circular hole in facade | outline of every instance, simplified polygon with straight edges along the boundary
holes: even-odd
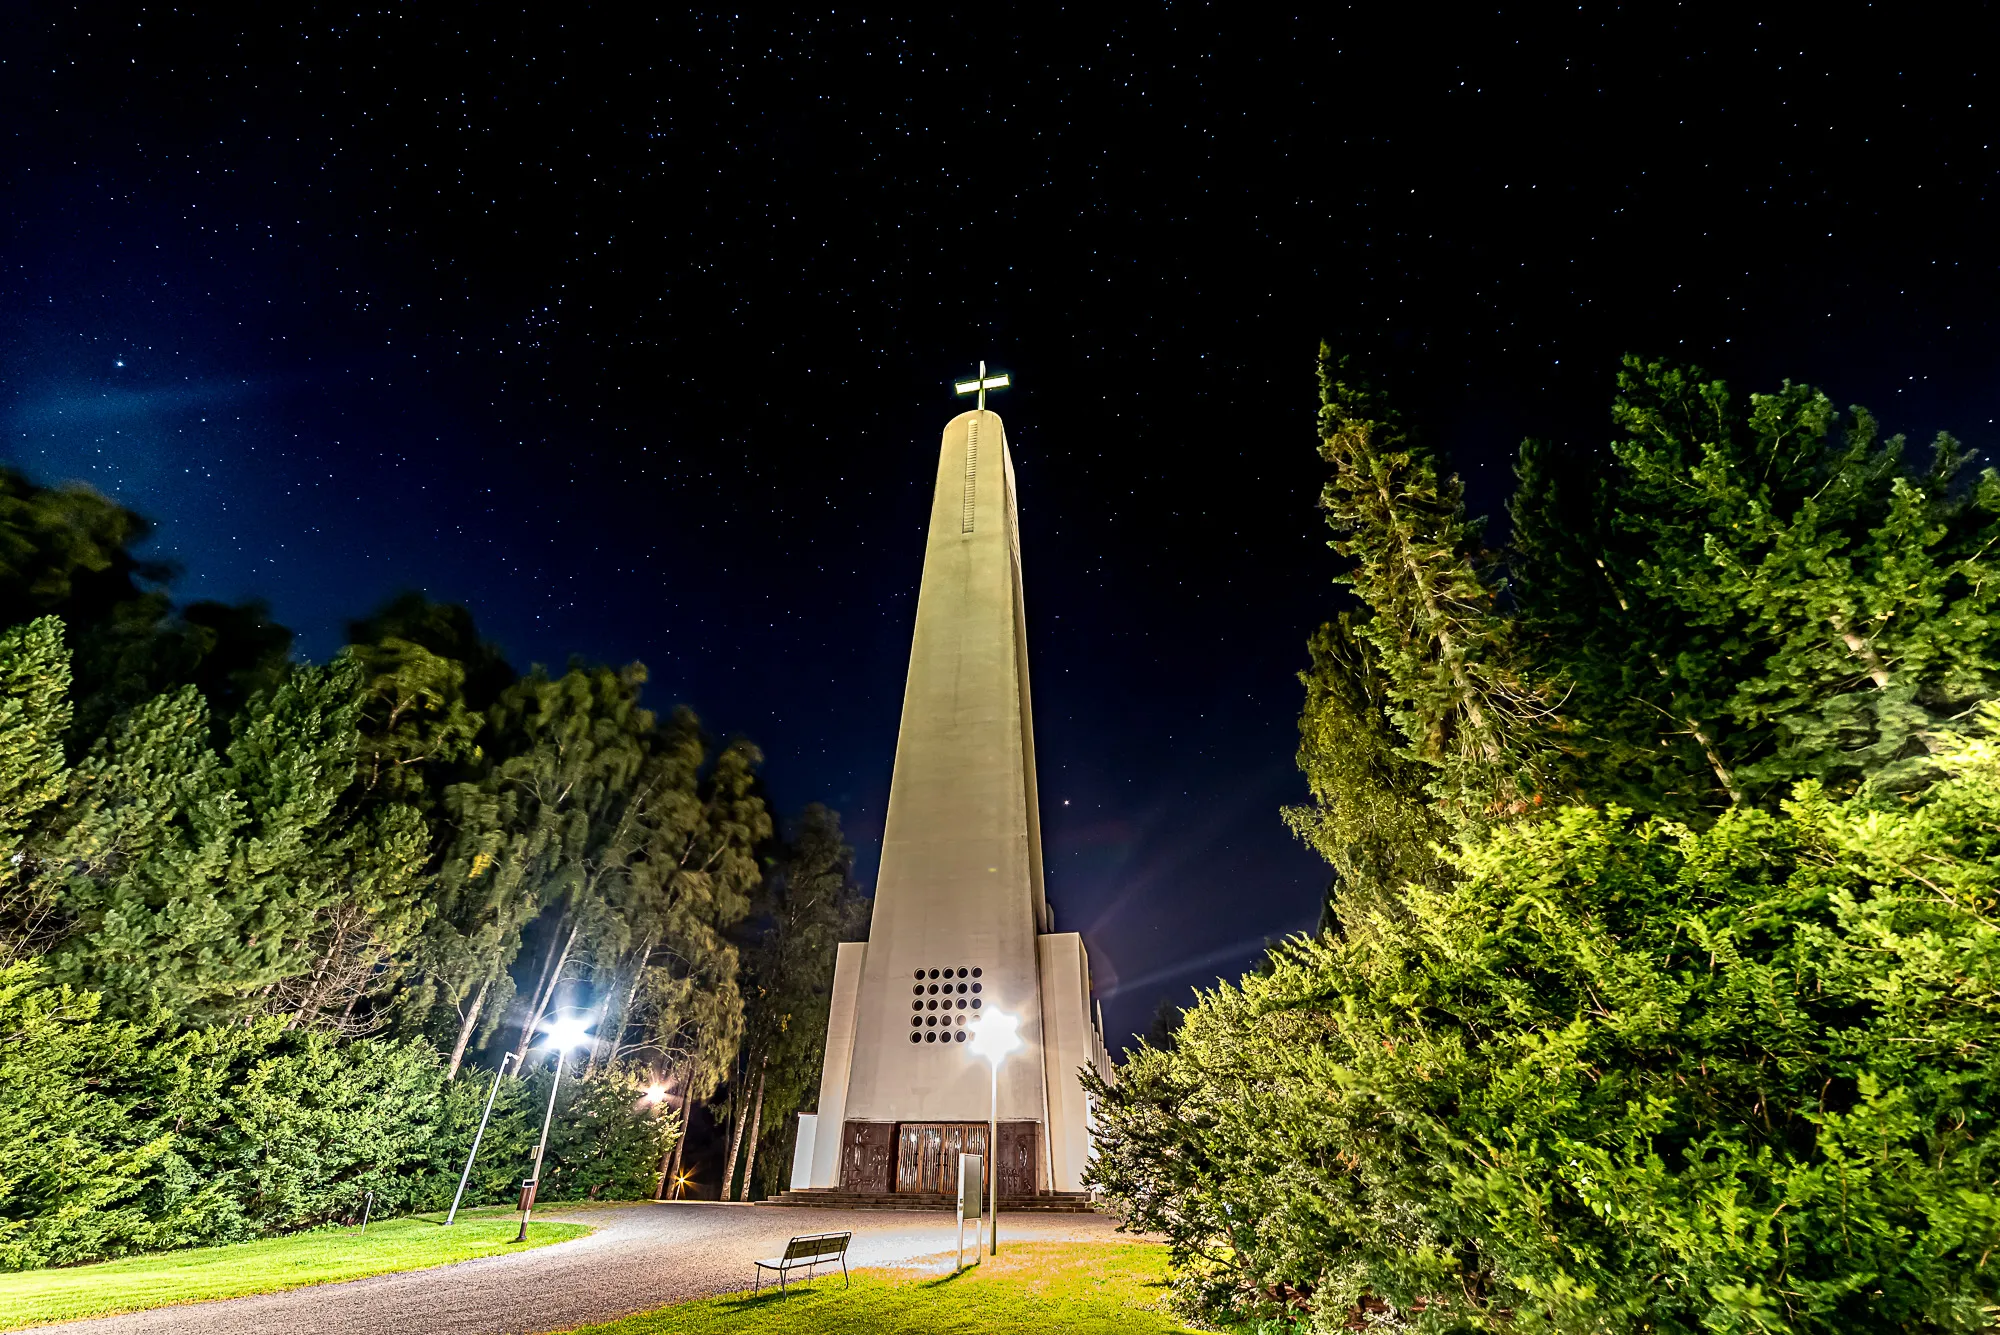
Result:
[[[963,994],[968,991],[968,986],[963,983],[958,984],[956,989],[958,993]]]
[[[982,976],[982,969],[974,967],[971,971],[971,977],[978,978]]]
[[[939,990],[936,984],[932,984],[927,989],[930,994],[935,995],[937,994]]]
[[[912,1021],[912,1027],[922,1027],[922,1019],[918,1016],[913,1016]]]
[[[933,968],[929,973],[930,979],[935,979],[939,977],[939,971]]]
[[[938,1003],[934,1000],[926,1001],[924,1009],[933,1010],[937,1009]]]
[[[925,1008],[921,1001],[913,1002],[913,1010],[921,1011]]]
[[[937,1035],[933,1032],[927,1032],[925,1035],[925,1042],[937,1042]]]
[[[925,1018],[925,1025],[933,1027],[937,1024],[937,1018],[933,1015],[927,1015]]]
[[[957,1009],[962,1010],[967,1009],[967,1001],[961,998],[956,1003]]]
[[[914,987],[913,991],[915,995],[922,995],[924,991],[923,985],[919,984]]]
[[[966,1041],[966,1034],[962,1031],[960,1031],[955,1034],[955,1041],[962,1043]]]
[[[982,984],[976,983],[971,985],[971,991],[975,994],[982,992]]]
[[[914,974],[915,979],[921,980],[924,976],[924,970],[921,969],[917,969]]]
[[[960,968],[957,972],[957,977],[964,978],[969,975],[969,970],[965,968]]]
[[[922,1037],[920,1033],[913,1032],[911,1036],[911,1043],[918,1043],[922,1041]]]
[[[981,1007],[981,1001],[975,998],[971,1003],[971,1008],[978,1011]]]

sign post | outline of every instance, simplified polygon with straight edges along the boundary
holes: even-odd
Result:
[[[958,1159],[959,1171],[956,1210],[958,1224],[957,1259],[956,1269],[963,1267],[963,1248],[964,1226],[969,1213],[974,1222],[977,1243],[983,1198],[982,1192],[985,1156],[973,1154],[961,1154]]]

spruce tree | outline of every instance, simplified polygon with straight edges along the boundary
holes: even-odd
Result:
[[[61,742],[71,723],[69,663],[58,618],[46,617],[0,632],[0,968],[52,946],[62,923],[49,874],[34,836],[47,812],[63,795],[68,779]]]
[[[1385,713],[1402,738],[1401,755],[1435,772],[1431,788],[1457,819],[1487,820],[1519,814],[1539,799],[1546,781],[1543,736],[1554,720],[1545,696],[1518,671],[1506,621],[1485,572],[1475,524],[1464,515],[1461,486],[1406,427],[1399,413],[1323,345],[1320,360],[1320,454],[1333,468],[1320,502],[1336,535],[1332,548],[1354,564],[1339,581],[1352,588],[1368,610],[1353,626],[1354,634],[1368,642],[1379,664]]]

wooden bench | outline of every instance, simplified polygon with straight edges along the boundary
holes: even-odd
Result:
[[[762,1272],[767,1269],[778,1271],[782,1292],[791,1269],[806,1267],[811,1278],[813,1269],[819,1263],[838,1259],[842,1268],[845,1287],[851,1285],[845,1261],[845,1255],[852,1237],[851,1231],[813,1234],[792,1237],[781,1257],[754,1261],[757,1283],[753,1287],[753,1293],[760,1291]]]

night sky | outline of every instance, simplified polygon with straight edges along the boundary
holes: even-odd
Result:
[[[714,731],[758,740],[781,811],[822,799],[841,811],[871,877],[888,785],[940,428],[959,408],[947,384],[985,358],[1019,383],[999,398],[1018,466],[1048,877],[1060,927],[1087,935],[1114,1047],[1168,996],[1244,969],[1268,939],[1312,925],[1324,876],[1276,814],[1304,794],[1292,760],[1307,633],[1341,604],[1316,499],[1312,363],[1321,337],[1370,358],[1464,474],[1478,509],[1498,509],[1520,436],[1602,447],[1615,360],[1626,351],[1691,358],[1747,390],[1807,379],[1920,438],[1947,427],[1983,450],[2000,443],[1994,12],[1961,4],[1953,24],[1862,8],[1313,6],[1313,19],[1238,4],[936,9],[917,20],[845,10],[763,17],[559,4],[26,6],[0,3],[0,414],[6,457],[41,481],[82,479],[159,521],[151,553],[179,564],[181,598],[266,598],[315,659],[338,649],[342,623],[404,587],[465,603],[516,663],[645,660],[653,704],[690,703]]]

